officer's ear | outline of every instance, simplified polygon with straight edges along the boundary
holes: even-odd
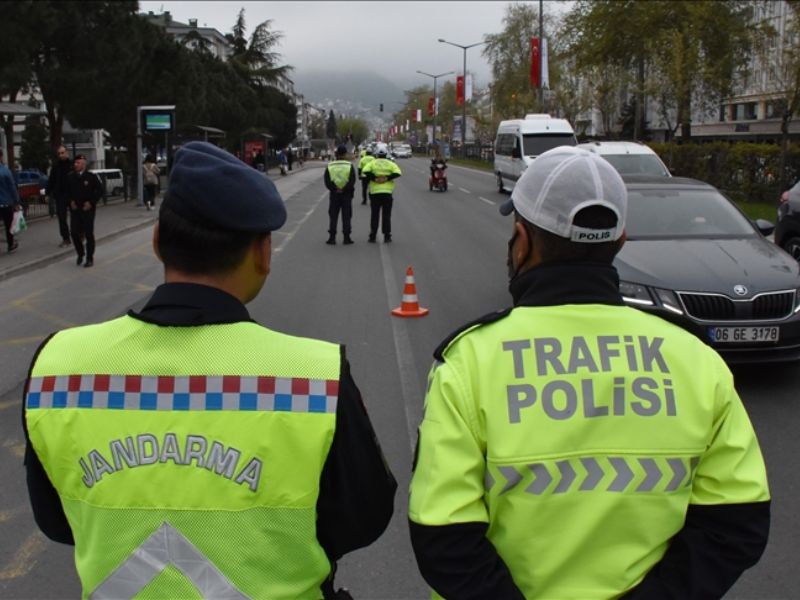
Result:
[[[157,220],[153,229],[152,242],[153,250],[155,255],[159,261],[163,263],[163,260],[160,253],[159,248],[159,225]]]
[[[271,234],[267,233],[258,236],[254,241],[251,250],[253,253],[253,262],[258,273],[266,277],[269,273],[271,268]]]

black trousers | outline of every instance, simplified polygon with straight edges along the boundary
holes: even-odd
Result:
[[[367,201],[368,193],[367,195],[369,180],[365,178],[361,180],[362,188],[362,203],[366,203]]]
[[[370,226],[370,237],[374,238],[377,233],[379,221],[381,225],[381,230],[384,235],[391,235],[391,216],[393,201],[393,195],[383,193],[381,194],[370,194],[371,215]]]
[[[10,251],[14,244],[14,237],[11,231],[12,222],[15,210],[13,205],[0,207],[0,217],[2,218],[7,242],[7,246]]]
[[[55,197],[55,208],[59,226],[59,231],[62,241],[67,242],[71,239],[69,226],[67,221],[68,201],[66,198],[61,198]]]
[[[70,220],[72,240],[77,253],[80,257],[86,256],[88,260],[92,260],[95,248],[94,225],[96,209],[93,208],[87,211],[70,209]],[[84,238],[86,243],[84,248]]]
[[[346,194],[331,193],[329,201],[329,229],[328,231],[331,236],[335,236],[337,232],[337,226],[340,211],[342,218],[342,232],[345,236],[349,236],[351,232],[352,206],[353,197]]]

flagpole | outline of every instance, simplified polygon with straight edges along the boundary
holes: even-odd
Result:
[[[466,83],[467,85],[466,79],[467,75],[466,70],[466,57],[468,49],[480,45],[487,43],[485,42],[480,42],[465,46],[447,41],[439,37],[438,42],[448,44],[463,49],[463,88],[462,118],[461,127],[461,142],[462,158],[466,158],[466,145],[465,141],[466,127]]]
[[[542,60],[544,40],[543,35],[543,0],[539,0],[539,50],[538,54],[539,70],[539,98],[540,108],[544,113],[544,90],[543,85],[544,81],[543,66],[543,60]]]

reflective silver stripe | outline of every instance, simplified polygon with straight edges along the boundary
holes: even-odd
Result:
[[[638,492],[648,492],[653,490],[657,483],[661,480],[662,474],[661,470],[659,469],[655,460],[651,458],[639,458],[639,461],[647,475],[645,480],[643,480],[636,490]]]
[[[503,466],[499,466],[498,469],[506,479],[507,481],[506,485],[500,493],[501,495],[503,494],[518,484],[522,477],[516,469],[512,466],[505,467]]]
[[[488,491],[494,486],[495,480],[492,475],[487,465],[485,472],[484,482],[485,490]]]
[[[665,489],[665,491],[672,491],[677,490],[687,473],[687,471],[683,460],[679,458],[671,458],[666,460],[672,469],[674,475],[672,479]]]
[[[534,480],[525,491],[537,495],[541,495],[547,488],[553,480],[553,477],[552,477],[544,464],[539,463],[527,465],[535,476]]]
[[[605,474],[595,458],[590,457],[580,458],[580,460],[587,472],[587,476],[581,484],[579,489],[582,491],[591,491],[596,487]]]
[[[125,562],[121,565],[88,596],[90,600],[130,599],[140,592],[149,582],[171,564],[181,571],[193,584],[204,598],[218,600],[247,600],[247,596],[238,591],[211,561],[207,558],[176,529],[166,522],[138,547]]]
[[[567,491],[576,477],[576,472],[568,460],[563,460],[556,463],[559,469],[561,475],[561,479],[552,493],[563,493]]]
[[[617,476],[608,487],[608,491],[618,492],[622,492],[632,480],[634,478],[634,474],[624,458],[620,457],[610,457],[609,461],[616,472]]]

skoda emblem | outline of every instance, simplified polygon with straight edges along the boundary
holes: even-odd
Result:
[[[743,296],[747,294],[748,292],[747,288],[744,285],[738,284],[734,286],[733,290],[735,294],[739,296]]]

